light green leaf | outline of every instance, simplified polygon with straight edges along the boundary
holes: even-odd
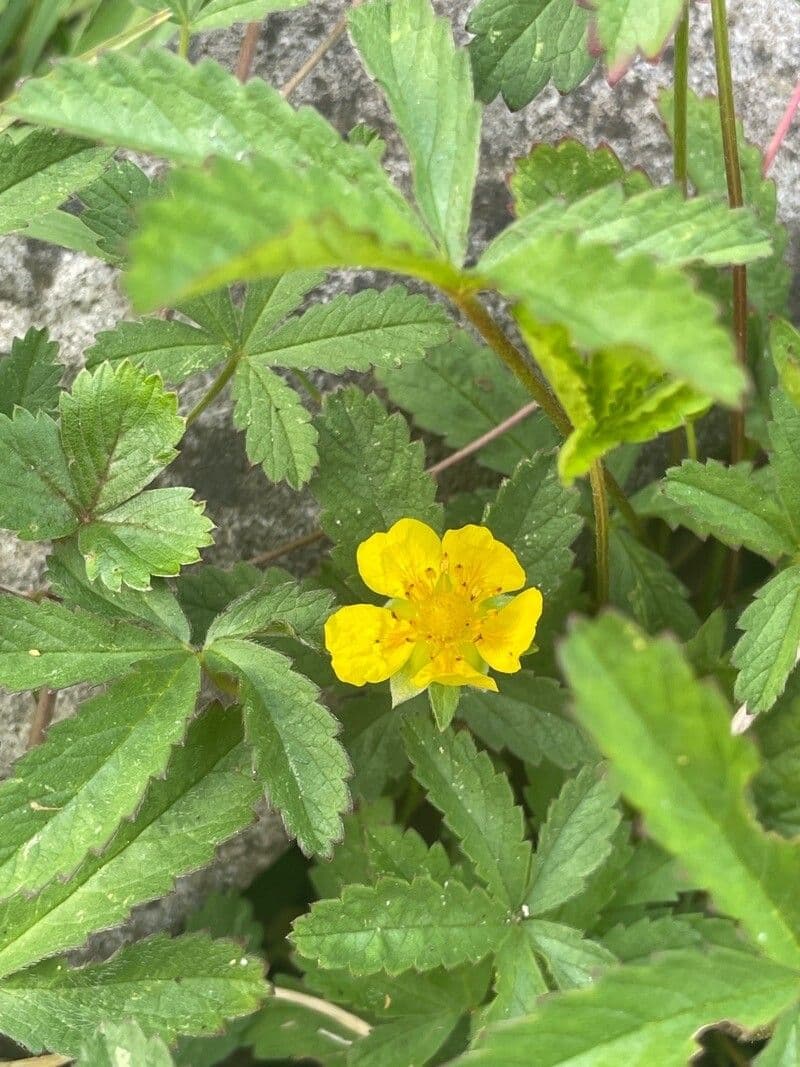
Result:
[[[680,507],[682,524],[704,539],[711,535],[731,547],[743,546],[773,561],[794,550],[794,539],[787,519],[777,500],[752,477],[752,466],[745,462],[729,468],[712,459],[704,464],[687,459],[680,467],[669,469],[662,491],[668,500]]]
[[[457,449],[492,429],[530,402],[529,394],[490,350],[475,343],[466,333],[458,332],[453,341],[430,352],[424,362],[398,368],[380,368],[377,375],[394,403],[406,409],[420,428],[442,436],[450,448]],[[476,457],[480,463],[509,476],[519,461],[558,443],[556,433],[541,412],[536,412],[479,451]]]
[[[198,934],[171,939],[161,935],[126,946],[110,960],[74,970],[57,961],[47,962],[5,979],[0,986],[0,1008],[4,1032],[34,1052],[53,1047],[68,1055],[76,1055],[86,1036],[107,1019],[134,1018],[147,1035],[157,1035],[169,1043],[179,1034],[214,1033],[226,1019],[253,1012],[267,993],[260,959],[242,957],[240,946],[228,941],[214,942]]]
[[[51,728],[45,741],[16,764],[13,776],[0,786],[0,899],[23,889],[30,894],[57,876],[72,873],[89,851],[101,849],[121,822],[135,811],[150,781],[163,774],[174,745],[181,743],[200,687],[200,668],[195,657],[182,656],[145,664],[84,705],[77,715]]]
[[[519,463],[510,479],[502,484],[494,501],[486,510],[484,522],[496,537],[513,549],[526,574],[527,584],[538,587],[546,598],[554,593],[564,576],[574,564],[574,555],[570,548],[584,523],[578,512],[580,501],[577,491],[564,487],[559,480],[553,456],[542,453]]]
[[[548,992],[549,988],[528,932],[529,922],[513,926],[505,940],[496,953],[494,962],[495,972],[494,988],[495,998],[488,1007],[485,1016],[486,1023],[494,1023],[528,1014],[533,1008],[538,997]]]
[[[523,930],[537,951],[543,956],[557,986],[561,989],[569,989],[590,984],[604,971],[617,962],[616,957],[603,946],[582,936],[580,931],[564,925],[536,919],[524,924]]]
[[[167,384],[179,384],[196,373],[213,367],[225,359],[227,348],[205,332],[187,323],[173,319],[147,318],[136,322],[122,322],[112,330],[99,333],[93,345],[86,351],[86,366],[91,369],[106,361],[116,363],[128,359],[147,374],[159,373]]]
[[[707,953],[684,951],[667,952],[654,962],[611,969],[591,987],[541,1001],[531,1014],[488,1032],[468,1062],[485,1067],[530,1067],[530,1049],[535,1047],[537,1067],[647,1067],[657,1062],[660,1067],[683,1067],[697,1050],[693,1036],[697,1031],[721,1019],[736,1021],[748,1030],[767,1022],[796,999],[797,972],[746,953],[714,948]],[[598,1032],[604,1035],[598,1045]]]
[[[774,475],[777,495],[792,529],[795,544],[800,544],[800,467],[800,444],[797,439],[800,432],[800,413],[787,396],[775,389],[771,396],[771,409],[772,417],[767,426],[772,452],[770,456],[769,469]]]
[[[48,600],[36,603],[15,596],[0,596],[0,684],[14,692],[43,686],[62,688],[84,681],[98,683],[120,677],[137,661],[184,650],[182,643],[167,633],[154,631],[127,621],[116,622],[84,612],[72,612],[62,605]]]
[[[779,1020],[773,1032],[768,1045],[753,1061],[755,1067],[797,1067],[800,1062],[800,1020],[797,1006],[785,1012]]]
[[[358,544],[377,531],[386,531],[401,517],[417,518],[437,529],[441,529],[441,507],[434,502],[435,482],[425,473],[422,445],[418,442],[409,443],[409,428],[400,414],[389,415],[376,396],[366,395],[355,388],[347,388],[327,398],[319,424],[320,465],[311,489],[322,508],[321,526],[335,542],[333,557],[346,572],[356,573],[355,554]]]
[[[261,21],[271,12],[293,9],[304,5],[308,0],[209,0],[191,18],[192,31],[205,31],[227,27],[239,22]]]
[[[248,457],[252,462],[261,464],[267,477],[274,482],[284,480],[294,488],[300,488],[309,480],[317,462],[317,432],[311,422],[311,417],[294,390],[260,358],[248,358],[239,364],[234,380],[234,422],[239,429],[246,430],[246,446]]]
[[[461,841],[461,846],[491,894],[513,910],[522,903],[528,881],[531,863],[531,848],[525,837],[525,825],[521,809],[515,805],[513,792],[507,778],[496,772],[488,755],[478,750],[467,732],[449,730],[439,733],[425,715],[406,718],[403,730],[405,746],[414,767],[414,775],[426,791],[428,800],[442,812],[445,822]]]
[[[324,271],[292,271],[286,274],[264,279],[250,284],[247,288],[241,315],[240,338],[244,352],[250,354],[257,352],[265,345],[269,344],[269,338],[275,327],[285,316],[296,310],[307,293],[321,283],[325,276]]]
[[[557,798],[550,806],[547,817],[540,830],[526,900],[530,914],[539,915],[549,912],[582,891],[589,876],[600,866],[610,853],[612,837],[620,822],[620,814],[616,807],[617,794],[595,767],[587,766],[574,778],[567,780]]]
[[[234,674],[241,679],[246,738],[252,749],[254,770],[269,800],[280,812],[288,832],[293,835],[304,852],[329,857],[335,841],[340,839],[343,831],[341,816],[351,802],[345,781],[350,772],[347,756],[337,738],[339,725],[327,709],[319,703],[317,687],[308,679],[292,670],[290,660],[277,652],[243,640],[225,638],[216,640],[205,653],[208,663],[215,669]]]
[[[754,599],[741,615],[737,625],[744,633],[732,652],[732,664],[739,669],[735,690],[736,701],[747,704],[748,711],[753,714],[769,710],[784,690],[787,679],[796,664],[800,642],[800,566],[789,567],[772,578],[759,590]]]
[[[689,593],[661,555],[651,550],[617,523],[611,525],[609,543],[610,565],[610,603],[633,616],[647,632],[655,634],[669,628],[685,641],[695,634],[699,626],[699,619],[687,598]]]
[[[79,139],[45,130],[34,130],[17,142],[6,135],[0,141],[0,233],[8,233],[22,228],[31,221],[57,208],[76,190],[100,175],[111,154],[106,150],[99,149]]]
[[[82,1043],[79,1054],[79,1062],[86,1067],[121,1067],[125,1064],[146,1064],[150,1067],[174,1067],[174,1061],[167,1047],[159,1037],[146,1037],[138,1023],[130,1021],[122,1023],[104,1022],[95,1034],[88,1038]]]
[[[730,734],[731,712],[717,691],[695,680],[677,645],[668,638],[653,642],[634,626],[611,614],[593,622],[577,623],[562,650],[562,663],[576,696],[576,715],[595,735],[602,750],[612,759],[616,776],[630,802],[643,811],[652,838],[677,856],[697,887],[710,891],[718,908],[739,921],[761,950],[771,959],[793,965],[800,963],[800,909],[794,888],[799,849],[765,833],[757,823],[744,794],[745,787],[758,768],[758,755],[747,738]]]
[[[12,418],[0,413],[0,450],[4,456],[0,471],[0,527],[14,530],[22,540],[42,540],[67,536],[77,528],[79,508],[67,463],[61,448],[58,425],[43,411],[35,415],[19,407]]]
[[[96,181],[79,191],[78,196],[85,206],[79,220],[96,236],[99,253],[111,263],[121,265],[125,258],[127,242],[136,225],[136,208],[153,192],[154,186],[142,170],[129,160],[113,161]]]
[[[185,746],[175,748],[164,780],[154,780],[132,820],[123,822],[101,855],[89,854],[67,881],[52,881],[32,900],[25,890],[0,903],[0,974],[9,975],[43,958],[81,946],[92,932],[110,928],[125,920],[134,906],[168,894],[178,876],[198,869],[212,860],[216,846],[251,823],[261,790],[249,773],[249,754],[242,742],[241,711],[213,705],[189,728]]]
[[[412,295],[402,286],[396,285],[382,291],[364,290],[352,296],[341,294],[326,304],[316,304],[302,316],[289,319],[282,327],[262,337],[260,343],[248,342],[248,354],[262,357],[258,363],[301,369],[318,368],[338,374],[347,369],[366,370],[372,366],[393,367],[421,359],[427,350],[447,340],[451,331],[451,324],[442,308],[420,295]]]
[[[796,408],[800,406],[800,333],[785,319],[776,318],[771,322],[769,338],[770,349],[778,374],[781,386]]]
[[[192,489],[177,487],[145,491],[110,511],[104,512],[100,518],[80,529],[78,545],[86,560],[87,576],[91,582],[98,578],[111,589],[119,590],[123,582],[134,589],[145,590],[151,588],[150,575],[169,577],[179,573],[181,566],[197,562],[200,558],[199,549],[214,543],[210,533],[214,523],[204,515],[204,504],[192,501]]]
[[[24,338],[14,337],[10,353],[0,360],[0,413],[11,417],[16,405],[34,414],[41,410],[52,414],[58,406],[59,385],[64,367],[57,360],[58,344],[49,340],[47,330],[30,327]]]
[[[34,219],[17,232],[21,235],[92,256],[104,258],[96,236],[79,217],[61,209],[56,209]]]
[[[333,594],[328,590],[302,585],[295,579],[282,580],[282,572],[277,570],[267,574],[259,584],[231,602],[214,621],[208,631],[206,641],[209,645],[221,638],[278,635],[288,635],[317,648],[321,646],[323,625],[333,606]]]
[[[614,152],[605,144],[592,149],[573,139],[567,138],[554,145],[544,143],[536,145],[527,156],[517,160],[510,182],[516,213],[522,217],[556,197],[569,203],[582,199],[589,193],[614,183],[619,183],[628,196],[650,188],[650,181],[642,170],[626,171]]]
[[[482,101],[490,102],[500,91],[510,110],[518,110],[535,98],[551,81],[562,94],[571,91],[587,76],[594,63],[588,51],[587,31],[589,15],[571,0],[527,0],[482,0],[471,13],[467,25],[468,31],[476,35],[469,46],[477,92]]]
[[[440,885],[425,876],[409,882],[384,877],[373,887],[355,885],[346,887],[340,899],[317,901],[309,912],[295,921],[291,939],[300,955],[318,960],[323,967],[348,967],[353,974],[368,974],[384,971],[391,975],[413,968],[422,972],[440,966],[452,967],[469,961],[476,962],[491,952],[507,933],[509,920],[503,908],[477,886],[470,890],[453,878]]]
[[[351,34],[369,73],[379,82],[385,94],[397,126],[406,143],[411,160],[416,198],[423,216],[441,248],[455,264],[460,266],[465,256],[475,179],[477,173],[482,107],[473,100],[472,79],[468,54],[454,46],[450,22],[436,17],[428,0],[372,0],[350,12],[348,19]]]
[[[621,77],[639,52],[649,59],[657,58],[666,45],[684,9],[686,0],[591,0],[591,5],[595,10],[595,30],[597,39],[604,52],[609,79],[613,84]]]

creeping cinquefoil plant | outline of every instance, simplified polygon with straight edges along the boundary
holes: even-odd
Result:
[[[766,153],[746,140],[737,115],[725,0],[482,0],[458,5],[418,0],[368,0],[345,7],[307,0],[330,30],[285,84],[272,85],[281,32],[262,33],[265,19],[304,0],[0,0],[0,233],[52,244],[113,267],[132,306],[128,318],[99,333],[69,370],[45,328],[6,338],[0,358],[0,527],[17,552],[36,542],[45,564],[35,587],[9,572],[0,591],[0,687],[30,705],[27,749],[0,783],[0,1060],[38,1067],[157,1067],[298,1061],[332,1067],[675,1067],[800,1064],[800,358],[776,188],[768,175],[800,102],[796,90]],[[596,137],[533,144],[507,113],[516,155],[493,219],[508,217],[490,241],[473,222],[473,200],[485,209],[496,182],[475,195],[485,103],[522,109],[544,93],[595,95],[643,59],[660,62],[663,88],[647,106],[673,152],[671,174],[649,142],[629,145],[630,168]],[[239,446],[249,462],[225,467],[272,491],[258,530],[273,529],[298,492],[308,528],[241,553],[222,502],[181,484]],[[313,106],[294,107],[293,94],[334,45],[361,71],[352,99],[353,121],[381,114],[380,127],[336,128]],[[212,865],[225,892],[132,913],[171,894],[176,880]],[[691,37],[714,44],[716,94],[692,93]],[[276,863],[239,835],[258,820],[274,819]],[[241,46],[234,72],[198,54],[221,33]],[[774,33],[798,33],[800,10],[783,0]],[[249,888],[229,857],[239,852],[261,873]],[[745,32],[754,6],[729,2]],[[294,33],[296,11],[274,16]]]

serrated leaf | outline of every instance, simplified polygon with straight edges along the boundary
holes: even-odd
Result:
[[[227,27],[239,22],[261,21],[271,12],[293,9],[304,5],[308,0],[208,0],[191,18],[192,31],[205,31]]]
[[[150,1067],[173,1067],[174,1061],[167,1047],[159,1037],[147,1037],[137,1023],[130,1021],[122,1023],[104,1022],[95,1034],[86,1039],[81,1045],[79,1053],[79,1062],[86,1067],[119,1067],[126,1062],[132,1064],[138,1063],[146,1064]]]
[[[317,462],[317,432],[311,422],[311,417],[295,391],[260,358],[248,358],[239,365],[234,380],[234,422],[239,429],[246,430],[246,446],[248,457],[252,462],[261,464],[267,477],[274,481],[284,480],[294,488],[300,488],[309,480]]]
[[[646,838],[637,842],[629,861],[617,878],[612,904],[614,908],[630,907],[634,905],[660,903],[677,901],[680,892],[691,889],[691,884],[681,870],[679,862],[663,850],[652,840]]]
[[[225,359],[227,351],[225,346],[202,330],[182,321],[147,318],[136,322],[121,322],[112,331],[104,331],[97,335],[95,342],[86,352],[86,365],[90,370],[107,361],[113,363],[129,360],[148,374],[158,373],[167,384],[179,384],[196,373],[213,367]]]
[[[660,1067],[683,1067],[697,1049],[692,1035],[720,1018],[735,1021],[749,1029],[770,1020],[796,998],[796,972],[746,953],[714,948],[706,954],[688,950],[671,952],[648,964],[611,969],[590,988],[543,1000],[531,1014],[488,1032],[468,1062],[494,1067],[530,1067],[530,1049],[535,1047],[538,1067],[614,1067],[624,1062],[628,1067],[644,1067],[657,1062]],[[598,1032],[604,1035],[598,1045]]]
[[[10,353],[0,360],[0,414],[11,416],[16,406],[22,407],[34,414],[41,410],[52,414],[58,406],[59,385],[64,367],[57,360],[58,344],[50,341],[46,330],[30,327],[24,338],[14,337]]]
[[[351,35],[369,73],[380,83],[410,155],[416,197],[420,210],[441,248],[456,265],[461,265],[465,255],[475,179],[477,172],[482,108],[473,100],[472,79],[468,54],[454,46],[450,22],[436,17],[428,0],[373,0],[351,11],[348,20]]]
[[[182,642],[166,632],[159,632],[122,620],[116,622],[81,611],[74,612],[62,605],[51,601],[36,603],[15,596],[0,596],[0,685],[15,692],[44,686],[62,688],[84,681],[99,683],[119,677],[138,661],[185,650]]]
[[[553,457],[542,452],[531,459],[520,462],[509,480],[503,483],[494,501],[485,511],[484,522],[498,539],[512,548],[526,574],[527,584],[538,587],[546,598],[554,593],[564,576],[574,564],[574,555],[570,548],[584,523],[578,511],[580,501],[577,491],[564,487],[558,477]]]
[[[251,337],[247,351],[250,356],[260,356],[257,363],[302,369],[317,368],[340,374],[346,369],[366,370],[373,366],[392,367],[421,359],[427,350],[447,340],[451,331],[451,324],[443,309],[423,296],[410,294],[403,286],[396,285],[382,291],[364,290],[354,295],[340,294],[327,303],[315,305],[301,316],[290,319],[273,332],[262,336],[257,344]]]
[[[752,715],[769,710],[784,690],[788,677],[796,664],[800,642],[800,566],[794,565],[780,572],[766,583],[740,617],[737,626],[744,632],[733,651],[731,661],[739,671],[736,681],[735,694],[736,700],[747,705],[748,710]]]
[[[494,965],[495,969],[494,989],[495,995],[485,1014],[485,1021],[491,1024],[527,1014],[533,1009],[536,999],[550,990],[536,955],[532,941],[527,932],[528,923],[522,923],[513,927],[495,955]]]
[[[782,388],[795,407],[800,407],[800,333],[785,319],[776,318],[770,323],[769,343],[772,356]]]
[[[296,310],[307,293],[323,281],[325,274],[321,271],[293,271],[252,283],[247,288],[241,314],[240,339],[245,354],[257,353],[268,340],[276,325],[287,315]]]
[[[590,0],[595,12],[594,30],[599,47],[603,50],[610,80],[613,84],[621,77],[637,54],[641,52],[646,58],[655,59],[663,50],[685,6],[687,0],[608,0]]]
[[[218,614],[222,613],[232,601],[268,581],[273,572],[263,572],[251,564],[239,562],[229,570],[209,565],[202,565],[180,575],[177,584],[178,599],[191,624],[193,642],[200,645],[204,642],[209,627]],[[290,575],[275,568],[282,580],[288,580]]]
[[[407,758],[404,751],[400,732],[402,717],[391,705],[389,694],[378,691],[357,696],[337,706],[337,715],[343,725],[343,741],[353,766],[353,776],[350,785],[354,798],[361,797],[367,802],[375,800],[383,793],[386,783],[400,777],[407,768]]]
[[[305,1060],[311,1057],[325,1067],[346,1067],[347,1053],[353,1039],[352,1031],[306,1006],[270,996],[246,1029],[245,1039],[259,1059],[269,1059],[279,1056],[290,1061]]]
[[[51,881],[33,901],[24,891],[0,903],[0,974],[8,975],[45,957],[81,946],[91,933],[122,923],[134,906],[169,893],[177,877],[210,863],[217,845],[250,824],[261,791],[249,774],[249,755],[242,741],[240,708],[227,710],[213,704],[189,729],[185,746],[175,748],[164,780],[153,781],[132,821],[122,823],[106,848],[99,855],[89,854],[67,882]]]
[[[159,376],[145,376],[128,362],[116,367],[104,363],[93,373],[84,370],[76,378],[70,393],[62,393],[60,400],[62,442],[79,502],[89,513],[100,514],[123,503],[146,486],[176,455],[174,446],[183,434],[184,420],[178,416],[176,395],[165,392]]]
[[[72,251],[82,252],[88,255],[103,258],[103,251],[99,246],[97,237],[84,223],[81,218],[61,209],[56,209],[34,219],[17,232],[21,235],[54,244]]]
[[[66,537],[77,528],[79,506],[70,474],[61,446],[58,425],[43,411],[35,415],[20,407],[13,418],[0,414],[0,446],[4,459],[0,476],[0,527],[14,530],[23,541]]]
[[[609,967],[617,962],[616,957],[604,946],[583,936],[578,930],[562,924],[537,919],[524,923],[524,932],[536,949],[544,958],[558,988],[568,989],[591,984]]]
[[[416,518],[436,528],[441,528],[441,507],[434,502],[436,484],[425,472],[422,445],[418,442],[409,443],[409,428],[400,414],[389,415],[375,395],[367,395],[352,387],[334,394],[327,399],[318,423],[320,459],[319,469],[311,488],[322,509],[321,526],[336,541],[332,556],[346,572],[355,573],[355,554],[358,544],[375,532],[388,530],[394,522],[403,517]]]
[[[477,92],[482,100],[489,102],[500,92],[510,110],[518,110],[535,98],[551,81],[560,92],[565,93],[577,87],[589,73],[594,62],[589,54],[587,37],[588,13],[570,0],[536,0],[532,3],[521,0],[482,0],[470,14],[466,29],[477,36],[469,45]]]
[[[753,783],[753,792],[760,819],[768,828],[790,838],[800,836],[800,707],[798,703],[798,674],[792,674],[789,679],[786,690],[768,716],[759,717],[753,727],[763,756],[763,763]]]
[[[734,925],[728,920],[709,918],[702,915],[682,915],[667,914],[655,918],[645,917],[627,926],[619,925],[604,934],[603,943],[624,963],[647,961],[654,953],[690,948],[704,948],[708,945],[715,944],[745,952],[747,947],[739,936]]]
[[[800,960],[800,912],[794,887],[799,849],[766,834],[756,822],[743,790],[758,768],[758,755],[747,738],[730,734],[731,711],[716,690],[695,680],[677,645],[669,639],[651,640],[633,625],[610,613],[593,623],[577,623],[562,649],[562,663],[576,696],[576,715],[595,735],[602,750],[612,759],[615,773],[627,798],[642,810],[654,840],[677,856],[697,887],[710,891],[719,909],[737,919],[769,958],[795,966]]]
[[[22,228],[31,221],[57,208],[77,189],[99,176],[111,154],[77,138],[45,130],[33,130],[18,142],[7,136],[0,140],[0,233],[8,233]]]
[[[178,310],[195,322],[213,338],[231,348],[236,347],[240,336],[240,318],[238,308],[234,303],[230,289],[225,285],[201,294],[179,305]]]
[[[103,847],[122,820],[133,814],[151,780],[163,774],[173,747],[182,741],[200,687],[200,668],[195,657],[182,656],[142,666],[84,705],[76,716],[51,728],[45,741],[16,764],[13,775],[0,786],[0,899],[23,889],[31,893],[55,877],[71,873],[89,851]]]
[[[796,1067],[800,1062],[800,1018],[797,1006],[786,1011],[778,1021],[767,1046],[753,1061],[755,1067]]]
[[[752,475],[752,466],[747,462],[728,467],[712,459],[704,464],[687,459],[680,467],[669,469],[662,491],[668,500],[680,508],[681,523],[703,539],[711,535],[731,547],[744,547],[773,561],[794,550],[794,540],[787,518],[773,494],[768,493]]]
[[[552,199],[559,198],[569,203],[582,199],[587,194],[613,183],[619,182],[627,195],[643,191],[650,187],[650,181],[642,170],[626,171],[619,159],[607,145],[590,148],[571,138],[567,138],[554,145],[537,144],[527,156],[517,160],[510,182],[516,214],[525,215]]]
[[[513,792],[506,777],[496,772],[488,755],[478,750],[467,732],[437,731],[425,715],[406,718],[403,730],[405,746],[414,767],[414,775],[427,792],[428,800],[442,812],[445,822],[460,840],[463,849],[491,894],[513,909],[521,905],[528,881],[531,863],[531,848],[525,837],[525,826],[521,809],[515,805]]]
[[[113,161],[98,179],[79,191],[78,196],[85,206],[79,220],[97,239],[98,250],[109,262],[120,266],[124,261],[127,242],[136,225],[136,208],[153,192],[153,184],[140,168],[129,160]]]
[[[321,647],[323,625],[333,606],[333,595],[329,590],[305,586],[294,579],[280,580],[282,572],[277,571],[264,576],[260,583],[230,603],[214,621],[208,631],[206,642],[210,644],[221,638],[265,637],[269,635],[289,635],[316,648]]]
[[[381,879],[374,887],[348,885],[339,899],[318,901],[307,914],[295,921],[291,939],[300,955],[316,959],[324,967],[348,967],[353,974],[369,974],[384,971],[391,975],[412,968],[423,971],[440,966],[451,967],[470,961],[476,962],[491,952],[506,934],[509,920],[502,906],[477,887],[470,889],[451,878],[441,885],[426,877],[420,877],[411,882],[388,878]]]
[[[664,558],[644,545],[618,524],[612,524],[609,541],[610,569],[610,603],[633,616],[650,633],[660,633],[667,628],[685,640],[695,634],[699,626],[699,620],[688,599],[688,591],[670,568]]]
[[[259,959],[244,959],[237,944],[224,941],[213,942],[198,934],[171,939],[161,934],[125,947],[110,960],[73,970],[55,960],[4,979],[0,987],[0,1007],[4,1032],[33,1051],[54,1047],[66,1054],[76,1055],[87,1033],[91,1033],[107,1018],[134,1018],[147,1035],[158,1035],[168,1043],[181,1033],[196,1034],[214,1032],[226,1018],[252,1013],[267,993]]]
[[[507,370],[490,350],[475,343],[464,332],[459,332],[453,341],[430,352],[424,362],[408,367],[378,369],[378,376],[394,403],[406,409],[421,428],[444,437],[447,446],[456,449],[481,436],[529,403],[530,397],[524,388]],[[519,461],[556,444],[556,433],[541,412],[536,412],[481,450],[476,457],[478,462],[510,476]]]
[[[599,867],[611,851],[611,839],[620,822],[620,814],[616,807],[616,793],[594,767],[587,766],[574,778],[567,780],[558,797],[551,805],[539,833],[526,899],[530,914],[539,915],[549,912],[581,892],[589,875]]]
[[[800,518],[797,513],[800,506],[800,445],[797,438],[800,433],[800,413],[787,396],[774,389],[771,396],[771,419],[767,425],[769,440],[772,447],[768,469],[774,475],[776,492],[794,536],[795,543],[800,544]]]
[[[308,679],[292,670],[291,662],[283,655],[245,640],[225,638],[216,640],[205,653],[207,660],[215,669],[234,674],[241,679],[246,739],[252,748],[254,770],[269,800],[280,812],[288,832],[295,836],[302,851],[327,857],[343,833],[341,816],[351,802],[345,782],[350,773],[347,756],[337,738],[339,725],[327,709],[319,703],[317,687]]]

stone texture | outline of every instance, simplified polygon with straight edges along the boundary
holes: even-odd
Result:
[[[607,142],[626,164],[644,164],[656,181],[669,179],[670,151],[654,103],[659,88],[670,81],[669,52],[662,66],[640,63],[612,90],[598,71],[566,99],[549,89],[525,110],[511,115],[499,99],[486,109],[480,177],[476,194],[473,253],[509,221],[505,179],[514,159],[536,142],[574,136],[592,145]],[[195,486],[218,525],[217,543],[208,557],[224,565],[262,551],[314,528],[314,506],[308,495],[268,484],[259,470],[249,469],[241,439],[231,428],[229,405],[224,399],[193,426],[168,480]],[[128,312],[114,271],[85,257],[9,237],[0,243],[0,351],[30,325],[47,326],[62,346],[62,358],[74,371],[95,333],[112,325]],[[797,78],[797,33],[800,11],[795,0],[731,0],[731,33],[738,108],[749,137],[763,145],[769,140]],[[408,189],[408,163],[379,93],[363,72],[347,37],[341,39],[295,94],[294,102],[316,105],[342,132],[363,121],[377,127],[388,142],[387,166],[404,188]],[[187,908],[214,886],[243,885],[278,854],[284,843],[275,817],[264,816],[251,832],[227,846],[214,869],[185,879],[171,899],[139,910],[123,937],[177,924]],[[343,9],[342,0],[312,0],[306,8],[269,18],[255,56],[255,74],[282,85],[333,25]],[[773,172],[779,187],[780,214],[791,231],[791,258],[796,267],[800,253],[800,123],[782,148]],[[0,534],[0,583],[17,588],[33,588],[41,579],[44,551]],[[31,710],[30,696],[0,698],[0,775],[23,749]],[[693,4],[692,86],[700,93],[715,91],[708,5]],[[233,68],[242,28],[195,39],[192,57],[210,56]],[[438,12],[451,18],[461,40],[470,2],[436,0]],[[321,295],[374,282],[373,276],[349,272],[331,276]],[[286,561],[298,573],[312,567],[318,555],[311,549]],[[73,692],[59,699],[59,715],[70,714],[77,703]],[[103,936],[93,946],[102,953],[115,945],[121,935]],[[186,393],[187,407],[199,394],[202,383]]]

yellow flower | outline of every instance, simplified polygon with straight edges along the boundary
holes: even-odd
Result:
[[[358,570],[367,587],[389,599],[384,607],[361,605],[342,607],[327,620],[324,637],[338,679],[357,686],[392,679],[395,704],[435,683],[446,686],[469,686],[496,691],[497,685],[487,673],[489,668],[509,674],[520,670],[520,656],[530,647],[542,609],[542,595],[533,587],[512,598],[502,595],[523,588],[526,576],[514,553],[485,528],[473,525],[446,532],[442,539],[427,525],[415,519],[401,519],[387,532],[376,533],[360,545],[357,554]]]

